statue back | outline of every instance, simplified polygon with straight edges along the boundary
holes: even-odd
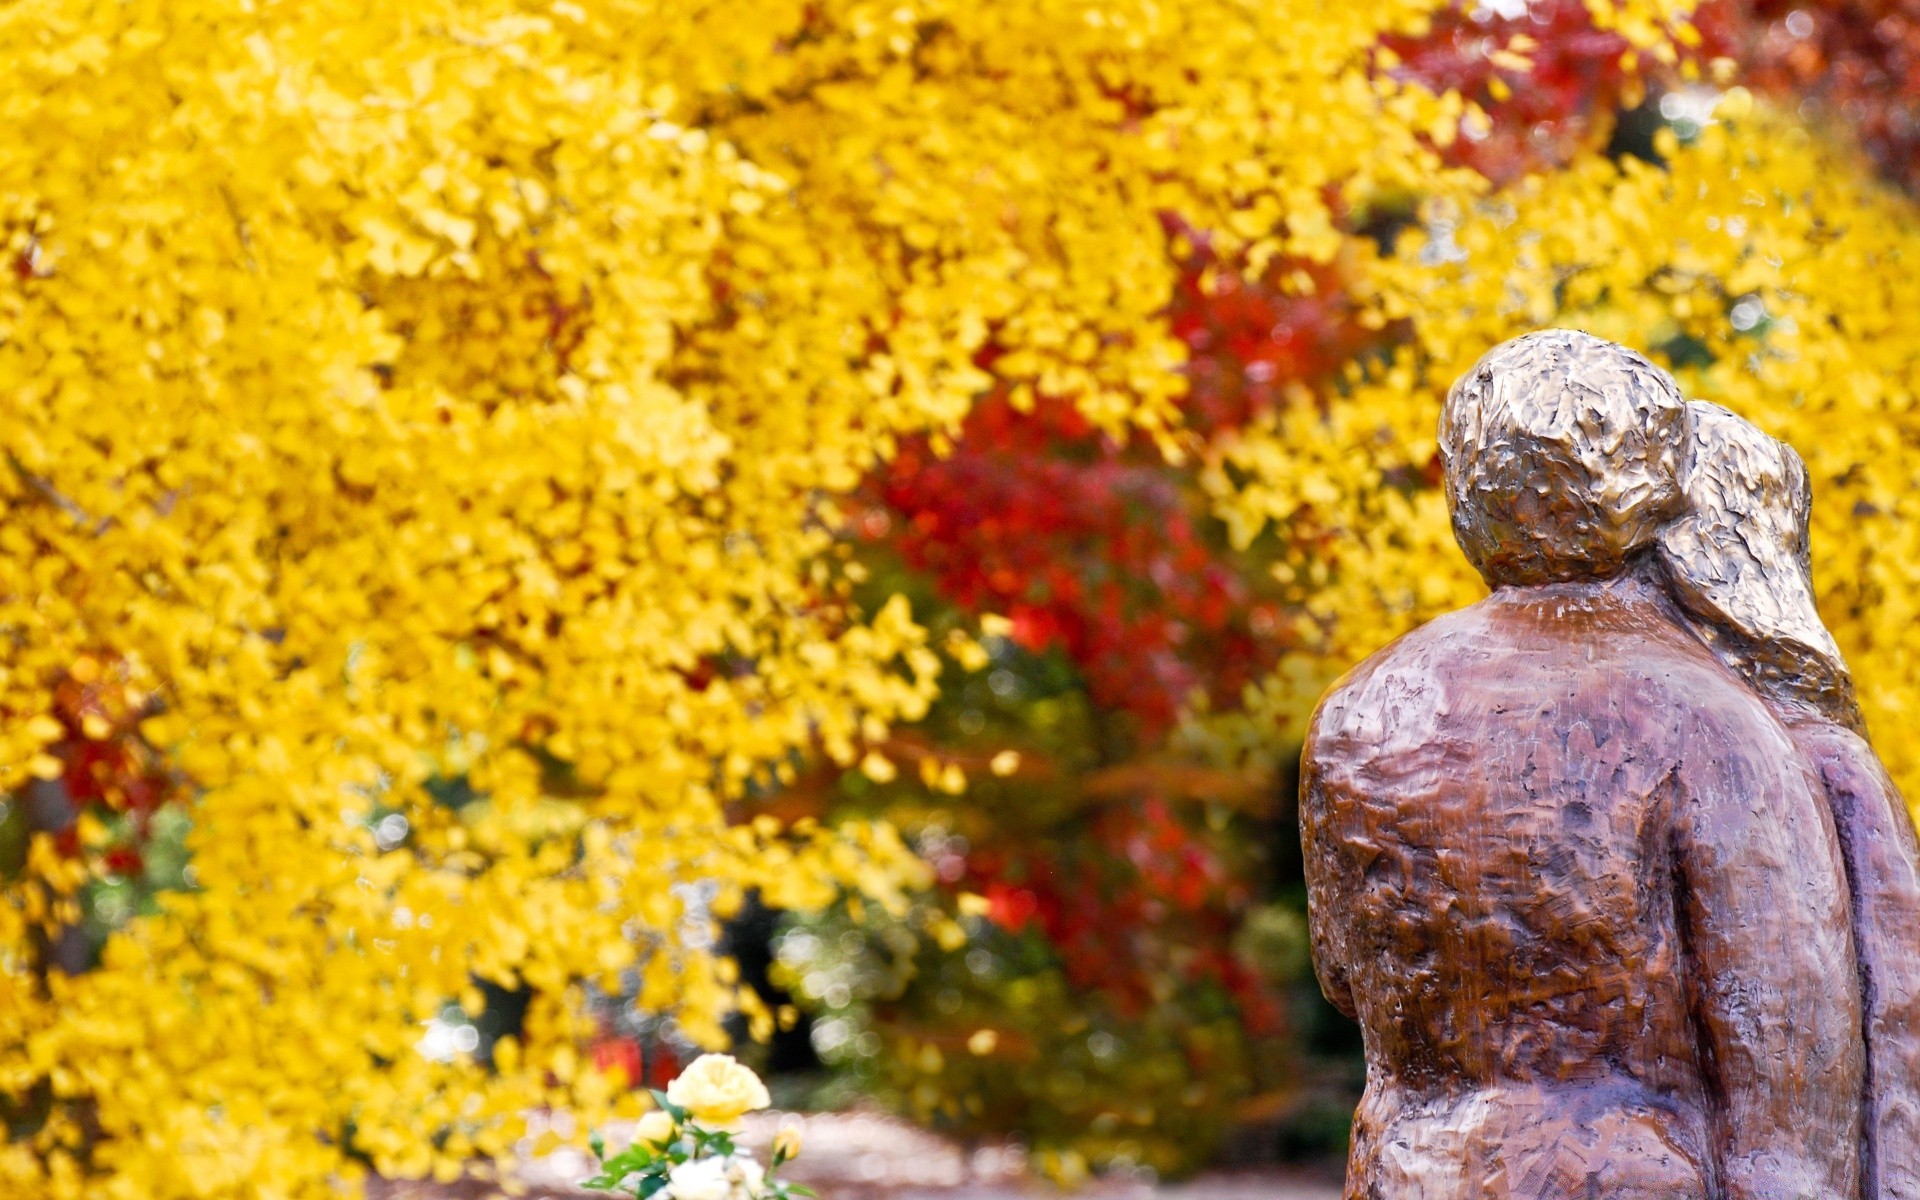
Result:
[[[1361,1021],[1368,1051],[1368,1092],[1355,1123],[1351,1196],[1717,1197],[1716,1128],[1728,1069],[1700,1049],[1711,1040],[1687,966],[1694,937],[1716,938],[1738,920],[1710,877],[1718,838],[1738,840],[1724,854],[1774,856],[1778,871],[1753,876],[1761,891],[1799,887],[1810,922],[1790,986],[1819,995],[1776,995],[1760,1009],[1835,1003],[1818,972],[1851,970],[1844,895],[1819,852],[1792,863],[1797,844],[1832,847],[1832,828],[1786,731],[1756,695],[1668,614],[1655,596],[1628,581],[1518,588],[1431,623],[1361,664],[1323,700],[1306,743],[1302,811],[1316,957],[1329,998]],[[1772,1101],[1820,1108],[1834,1072],[1858,1071],[1858,1046],[1836,1025],[1829,1061],[1803,1063],[1809,1088]],[[1770,811],[1758,828],[1736,815],[1760,803]]]

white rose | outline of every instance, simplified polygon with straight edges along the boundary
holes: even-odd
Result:
[[[724,1160],[729,1164],[728,1179],[735,1187],[734,1200],[751,1200],[758,1196],[766,1173],[753,1157],[736,1157]]]
[[[671,1169],[664,1193],[673,1200],[729,1200],[732,1190],[732,1182],[729,1178],[729,1161],[721,1158],[708,1158],[686,1162]]]
[[[705,1125],[718,1128],[729,1128],[747,1112],[767,1107],[771,1101],[765,1086],[756,1074],[729,1055],[707,1054],[699,1057],[668,1085],[667,1094],[670,1102],[687,1110],[693,1119]]]

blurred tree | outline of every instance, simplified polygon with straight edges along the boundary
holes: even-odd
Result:
[[[1231,560],[1197,489],[1150,450],[1135,455],[1095,435],[1022,422],[991,401],[976,410],[953,456],[927,464],[905,449],[874,491],[897,499],[860,517],[871,599],[907,590],[954,662],[930,716],[889,740],[887,770],[821,771],[777,800],[830,818],[881,814],[906,831],[941,883],[900,920],[855,919],[843,910],[794,924],[779,945],[783,980],[815,1014],[815,1043],[827,1061],[922,1118],[964,1133],[1019,1130],[1066,1176],[1090,1162],[1129,1161],[1170,1171],[1202,1161],[1244,1099],[1279,1082],[1287,977],[1239,945],[1243,919],[1260,905],[1279,791],[1270,765],[1168,746],[1169,727],[1199,681],[1253,675],[1276,651],[1277,621],[1259,619],[1263,572]],[[945,587],[1014,614],[954,606]],[[1015,573],[1029,560],[1046,572],[1039,579]],[[992,632],[977,643],[964,631],[984,623]],[[1119,636],[1135,610],[1151,619]],[[1009,579],[1037,584],[1008,597]]]
[[[1065,413],[1112,443],[1116,481],[1147,443],[1179,453],[1183,345],[1160,317],[1180,273],[1167,211],[1206,231],[1223,263],[1332,262],[1346,252],[1340,216],[1388,195],[1467,194],[1473,181],[1440,162],[1462,104],[1375,69],[1379,36],[1419,28],[1432,5],[922,3],[437,0],[407,5],[30,0],[0,13],[4,103],[17,133],[0,152],[0,390],[7,461],[0,488],[0,780],[19,838],[0,906],[0,1083],[8,1120],[0,1177],[13,1192],[47,1197],[326,1196],[364,1169],[443,1177],[514,1142],[532,1105],[563,1104],[596,1121],[626,1078],[580,1061],[597,1014],[585,994],[626,988],[696,1042],[715,1042],[737,993],[713,932],[750,889],[799,910],[857,894],[868,911],[901,912],[928,870],[884,825],[784,826],[745,807],[821,759],[885,775],[889,726],[927,713],[939,660],[901,600],[855,609],[832,543],[864,502],[844,498],[901,444],[941,451],[983,392]],[[1152,728],[1191,673],[1266,637],[1209,576],[1188,584],[1196,536],[1170,527],[1131,544],[1123,564],[1175,571],[1161,586],[1205,653],[1092,577],[1081,651],[1138,633],[1155,644]],[[162,895],[99,904],[165,811],[190,860]],[[1667,6],[1634,0],[1619,9],[1650,47]],[[1113,845],[1137,836],[1122,819],[1094,824]],[[1161,488],[1141,485],[1138,504],[1174,514]],[[120,698],[61,699],[107,680]]]

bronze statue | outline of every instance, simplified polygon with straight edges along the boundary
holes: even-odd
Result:
[[[1845,665],[1813,609],[1806,554],[1807,476],[1794,452],[1725,411],[1683,401],[1671,378],[1636,353],[1583,334],[1549,330],[1499,346],[1453,387],[1443,413],[1440,444],[1456,538],[1494,591],[1485,602],[1435,620],[1372,657],[1329,690],[1304,747],[1302,813],[1315,959],[1327,997],[1362,1024],[1368,1060],[1367,1091],[1355,1119],[1347,1196],[1360,1200],[1920,1197],[1920,849],[1903,805],[1863,738]]]

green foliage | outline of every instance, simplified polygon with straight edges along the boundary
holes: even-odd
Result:
[[[966,1136],[1020,1130],[1038,1156],[1088,1164],[1143,1165],[1166,1173],[1193,1167],[1212,1152],[1236,1104],[1254,1093],[1262,1064],[1231,997],[1215,984],[1163,982],[1162,999],[1144,1012],[1126,1012],[1106,993],[1073,987],[1048,940],[1035,929],[1013,934],[983,918],[968,918],[969,940],[962,946],[945,949],[906,919],[876,916],[871,910],[857,923],[841,909],[825,917],[794,922],[779,942],[779,976],[816,1016],[815,1043],[826,1063],[853,1076],[870,1094],[934,1127]]]
[[[1034,652],[1006,635],[986,634],[968,662],[946,635],[970,622],[930,597],[922,610],[935,644],[949,647],[948,684],[924,720],[897,732],[886,747],[900,769],[884,781],[855,769],[813,783],[823,815],[883,816],[900,828],[939,881],[894,913],[852,899],[820,915],[789,918],[777,942],[774,977],[813,1018],[814,1048],[844,1082],[919,1121],[962,1136],[1018,1135],[1042,1167],[1068,1179],[1089,1167],[1133,1165],[1173,1174],[1204,1163],[1246,1103],[1290,1085],[1289,992],[1309,973],[1299,899],[1271,900],[1272,846],[1291,835],[1276,818],[1280,784],[1271,769],[1248,769],[1192,726],[1177,739],[1143,740],[1133,716],[1094,703],[1076,666],[1060,651]],[[877,589],[910,587],[882,557],[868,556]],[[964,791],[951,791],[947,765],[965,766]]]

